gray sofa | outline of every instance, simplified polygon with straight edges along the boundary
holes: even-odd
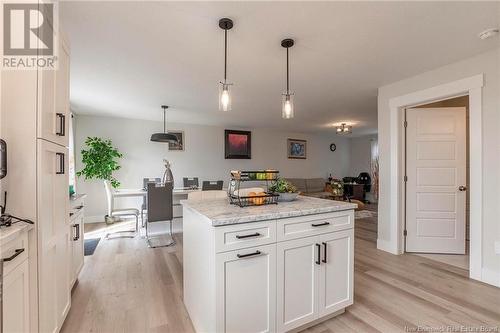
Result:
[[[326,192],[325,187],[326,181],[322,178],[287,178],[286,180],[294,185],[301,194],[307,196],[326,199],[331,199],[334,195],[330,192]]]

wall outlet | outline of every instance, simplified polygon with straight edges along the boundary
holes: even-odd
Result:
[[[495,244],[495,253],[498,255],[500,255],[500,241],[496,241]]]

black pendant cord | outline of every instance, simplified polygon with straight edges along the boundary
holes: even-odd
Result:
[[[225,51],[224,62],[224,83],[226,83],[227,75],[227,29],[225,29],[224,32],[225,36],[224,37],[224,47]]]
[[[163,112],[164,110],[163,115],[163,132],[166,133],[166,112],[164,108]]]
[[[287,78],[287,94],[289,94],[289,64],[289,48],[287,46],[286,50],[287,62],[286,74]]]

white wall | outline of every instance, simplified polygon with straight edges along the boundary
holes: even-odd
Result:
[[[381,243],[395,241],[391,239],[390,226],[390,211],[397,202],[391,201],[390,175],[390,139],[396,133],[391,133],[389,100],[392,98],[461,79],[484,73],[482,124],[482,132],[483,146],[476,149],[482,149],[483,155],[482,209],[483,213],[482,249],[483,257],[482,261],[483,280],[493,284],[500,285],[500,255],[495,253],[495,242],[500,242],[500,190],[500,114],[499,107],[500,103],[499,84],[500,71],[499,66],[500,48],[492,51],[455,63],[379,88],[378,105],[378,136],[380,159],[380,188],[378,230],[378,236]],[[471,226],[475,222],[471,219]]]
[[[150,142],[151,133],[163,130],[161,122],[118,118],[77,115],[75,125],[76,170],[82,169],[80,152],[87,136],[95,136],[111,139],[116,147],[125,155],[120,162],[122,169],[115,173],[124,188],[142,188],[142,177],[161,177],[164,169],[162,161],[164,157],[171,161],[176,186],[182,186],[182,176],[196,176],[203,180],[227,180],[231,169],[260,169],[271,168],[279,170],[283,177],[320,177],[327,178],[329,173],[337,177],[341,177],[351,174],[348,170],[350,161],[350,146],[349,139],[337,137],[333,132],[330,136],[311,134],[289,133],[268,129],[252,129],[252,160],[224,160],[224,128],[220,127],[182,124],[169,124],[169,130],[183,130],[185,134],[185,151],[168,151],[166,144]],[[102,181],[85,181],[77,179],[77,192],[88,194],[85,213],[90,217],[105,215],[105,195]],[[307,160],[292,160],[287,158],[286,149],[286,138],[307,139]],[[139,201],[134,199],[121,199],[125,205],[138,207]],[[337,143],[337,149],[334,153],[328,149],[331,142]]]
[[[377,140],[377,135],[370,135],[350,139],[350,173],[354,176],[358,176],[362,172],[367,172],[371,174],[371,149],[373,140]]]

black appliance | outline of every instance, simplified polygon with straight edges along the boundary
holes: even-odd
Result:
[[[370,192],[371,188],[371,176],[366,172],[361,172],[356,180],[356,183],[364,185],[364,191],[366,192]]]
[[[7,145],[5,141],[1,139],[0,140],[0,179],[3,179],[7,174]]]

